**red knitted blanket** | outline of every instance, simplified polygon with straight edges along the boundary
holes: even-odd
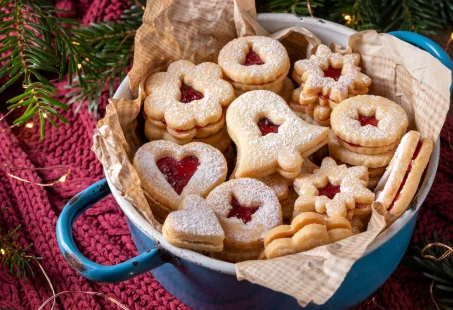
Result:
[[[7,122],[0,122],[0,143],[0,163],[6,162],[12,165],[30,167],[43,167],[57,165],[69,165],[73,169],[66,182],[47,188],[27,184],[8,177],[4,171],[0,169],[0,208],[9,207],[6,211],[0,213],[0,226],[10,230],[19,224],[23,224],[18,241],[25,246],[32,242],[31,254],[39,257],[57,292],[69,290],[97,291],[111,296],[131,309],[175,309],[187,308],[160,285],[149,272],[126,282],[111,285],[94,283],[79,276],[65,261],[58,248],[55,232],[56,221],[66,202],[74,195],[103,177],[102,166],[91,151],[93,129],[97,123],[92,116],[83,111],[77,114],[70,111],[66,114],[70,123],[57,131],[50,126],[46,126],[46,139],[40,142],[38,125],[21,133],[22,129],[9,130]],[[78,247],[86,257],[100,264],[110,265],[119,263],[137,254],[123,215],[113,198],[109,197],[85,213],[74,225],[74,238]],[[453,150],[448,143],[448,128],[453,133],[453,118],[448,118],[441,136],[442,149],[439,170],[432,189],[421,210],[413,241],[417,242],[424,235],[431,236],[433,231],[444,232],[450,240],[453,232],[453,193],[451,189],[453,170]],[[430,305],[429,292],[429,282],[420,274],[401,264],[384,286],[375,294],[373,302],[366,301],[358,308],[420,309],[425,305]],[[0,308],[37,309],[52,293],[38,266],[33,265],[36,276],[30,280],[24,281],[14,278],[4,269],[0,267]],[[72,15],[81,17],[85,23],[117,18],[123,9],[125,1],[115,0],[79,0],[62,0],[56,4],[58,8],[73,11]],[[59,297],[55,309],[118,309],[114,305],[101,298],[78,294],[72,294]],[[24,171],[19,176],[38,182],[48,182],[58,178],[62,171],[44,171],[36,172]],[[105,92],[101,101],[101,111],[105,106],[108,96]]]

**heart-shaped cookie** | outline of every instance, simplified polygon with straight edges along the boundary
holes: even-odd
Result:
[[[201,196],[191,195],[184,198],[179,208],[180,210],[170,213],[165,220],[162,231],[164,238],[173,245],[178,247],[201,251],[215,252],[219,252],[223,250],[224,232],[213,210],[208,206],[206,202]]]
[[[286,178],[294,178],[299,174],[303,160],[327,143],[328,129],[308,124],[302,120],[292,111],[281,97],[269,91],[258,90],[246,93],[238,98],[230,105],[226,116],[228,132],[238,148],[238,155],[235,173],[236,178],[248,177],[259,178],[277,171]]]
[[[211,190],[226,180],[227,166],[225,158],[219,150],[207,144],[195,142],[181,146],[172,142],[159,140],[147,143],[140,147],[134,158],[134,166],[138,172],[142,182],[142,186],[153,199],[170,210],[177,210],[179,205],[186,196],[191,195],[207,196]]]

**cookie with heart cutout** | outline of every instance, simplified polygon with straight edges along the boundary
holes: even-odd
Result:
[[[144,105],[144,111],[148,119],[165,122],[167,126],[174,130],[187,131],[191,130],[197,127],[204,127],[217,122],[221,119],[224,107],[227,107],[235,98],[233,86],[223,79],[222,71],[218,65],[207,62],[196,65],[186,60],[181,60],[171,63],[166,72],[160,72],[152,75],[147,79],[145,87],[150,90],[150,94],[146,97]]]
[[[401,142],[384,174],[375,189],[377,203],[381,203],[384,208],[392,214],[398,216],[406,210],[413,198],[418,188],[423,172],[428,164],[430,156],[433,150],[434,142],[429,139],[422,139],[420,135],[417,131],[410,131],[402,138]]]
[[[180,146],[172,142],[159,140],[147,143],[140,147],[136,153],[134,159],[134,165],[140,177],[144,190],[156,201],[170,210],[176,210],[184,198],[189,195],[197,195],[206,197],[210,191],[220,184],[225,181],[227,172],[227,163],[222,153],[212,146],[202,143],[195,142]]]
[[[225,233],[224,247],[224,251],[229,252],[259,251],[263,249],[263,240],[265,232],[282,223],[282,217],[280,205],[274,191],[263,183],[257,180],[248,178],[241,178],[228,181],[218,186],[207,196],[206,201],[215,213]]]
[[[236,99],[229,107],[226,118],[229,135],[235,143],[238,149],[237,166],[235,173],[235,178],[248,177],[258,178],[278,172],[286,178],[293,178],[299,174],[303,160],[324,145],[327,141],[328,129],[308,124],[295,115],[281,97],[269,91],[253,91],[245,94]]]
[[[177,210],[168,215],[163,225],[162,232],[165,239],[171,244],[178,247],[190,249],[198,251],[215,252],[221,252],[223,249],[223,242],[225,235],[223,230],[215,214],[202,197],[194,195],[189,195],[184,198]]]
[[[314,208],[316,212],[321,214],[325,213],[330,217],[335,216],[346,217],[348,210],[353,209],[359,204],[371,204],[374,200],[374,193],[366,188],[368,177],[367,168],[358,166],[349,168],[344,165],[337,165],[335,161],[330,156],[323,159],[320,169],[315,170],[312,175],[303,173],[294,180],[294,187],[300,197],[295,201],[294,216],[300,213]]]

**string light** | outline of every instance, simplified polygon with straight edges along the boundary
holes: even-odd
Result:
[[[350,15],[345,15],[344,18],[345,20],[350,21],[352,19]]]
[[[451,33],[451,35],[448,41],[447,42],[446,47],[445,45],[445,50],[448,51],[450,45],[453,40],[453,33]]]
[[[28,123],[24,126],[29,129],[33,128],[34,124],[30,122],[31,123]]]
[[[1,254],[4,255],[5,255],[5,251],[2,247],[2,249],[0,249]]]
[[[82,65],[79,63],[77,66],[79,70],[82,68]]]
[[[56,181],[48,183],[43,183],[31,181],[20,177],[7,171],[6,170],[6,174],[10,177],[23,182],[40,186],[45,187],[47,187],[55,185],[55,184],[65,182],[71,171],[70,167],[66,166],[51,166],[47,167],[35,168],[19,167],[10,165],[6,163],[3,163],[3,164],[0,168],[4,170],[8,169],[12,170],[29,171],[35,171],[52,170],[65,169],[66,171],[63,175],[59,177]]]
[[[43,117],[45,118],[49,117],[47,115],[47,113],[43,113]]]
[[[81,44],[75,41],[70,42],[74,45],[79,45]]]

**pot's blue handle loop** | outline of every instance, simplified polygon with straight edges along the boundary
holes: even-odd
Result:
[[[111,192],[105,178],[92,185],[72,198],[64,208],[57,222],[56,231],[58,244],[65,258],[74,270],[86,278],[93,281],[100,282],[118,282],[126,280],[160,266],[170,261],[169,254],[163,250],[157,249],[151,249],[135,257],[117,265],[110,266],[106,266],[95,263],[86,258],[77,248],[73,240],[72,229],[73,224],[78,217],[85,211],[96,203],[104,198]]]
[[[435,57],[453,73],[453,64],[447,53],[436,43],[430,39],[426,37],[416,33],[407,31],[394,31],[388,33],[400,39],[416,46],[426,51]],[[450,90],[452,93],[453,89],[453,81]]]

